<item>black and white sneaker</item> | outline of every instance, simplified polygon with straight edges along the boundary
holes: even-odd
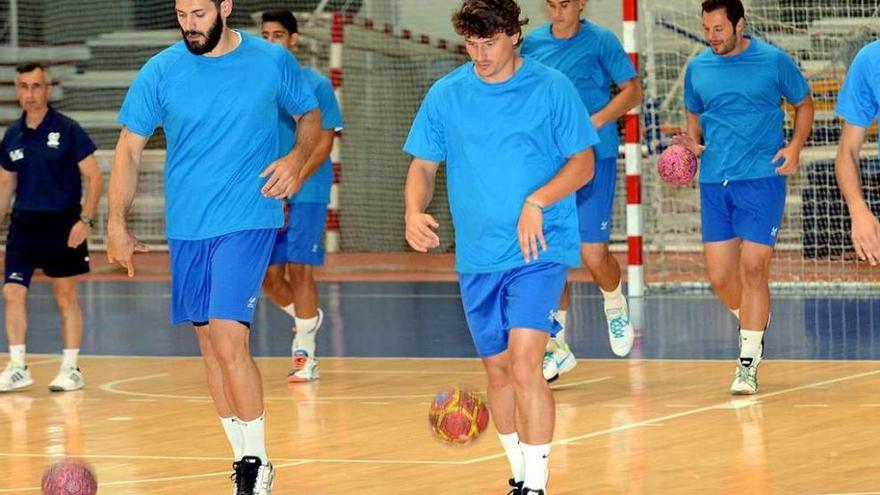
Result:
[[[274,482],[274,469],[271,463],[263,464],[258,457],[248,456],[233,464],[235,472],[233,473],[232,478],[235,484],[235,490],[233,495],[271,495],[272,489]]]
[[[521,495],[546,495],[544,490],[542,489],[538,490],[527,488],[524,487],[521,492]]]
[[[521,495],[523,486],[523,482],[517,482],[512,478],[508,480],[509,485],[511,488],[507,495]]]
[[[20,366],[10,362],[0,375],[0,392],[11,392],[28,388],[33,384],[33,379],[27,366]]]
[[[51,392],[63,392],[79,390],[83,388],[85,384],[81,370],[78,368],[72,367],[70,368],[64,368],[60,369],[57,375],[48,387]]]

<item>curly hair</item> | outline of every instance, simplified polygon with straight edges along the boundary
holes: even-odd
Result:
[[[521,9],[515,0],[465,0],[457,11],[452,15],[452,21],[455,31],[460,35],[466,37],[490,38],[501,32],[510,36],[522,33],[522,27],[529,22],[527,18],[520,19]],[[522,43],[522,36],[518,42]]]

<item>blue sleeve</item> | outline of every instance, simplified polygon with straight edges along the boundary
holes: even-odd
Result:
[[[436,89],[432,88],[425,97],[415,118],[403,149],[407,153],[417,158],[434,162],[441,162],[445,160],[447,155],[447,150],[443,125],[437,106],[441,103]]]
[[[851,64],[840,92],[836,109],[836,113],[848,123],[863,128],[868,128],[877,117],[880,110],[880,106],[875,88],[874,65],[865,47],[859,52]]]
[[[315,94],[322,116],[322,129],[338,131],[344,127],[342,115],[333,89],[330,83],[323,79],[315,90]]]
[[[164,119],[164,111],[161,105],[159,95],[159,85],[161,77],[156,59],[150,59],[139,72],[129,89],[121,108],[117,119],[118,123],[126,127],[131,131],[143,137],[150,137]]]
[[[303,115],[318,107],[316,97],[295,57],[286,50],[281,49],[283,53],[279,56],[280,72],[280,78],[277,96],[278,104],[292,116],[298,116]]]
[[[597,132],[591,122],[589,113],[571,81],[563,75],[555,80],[550,96],[552,125],[557,147],[561,155],[568,158],[600,142]]]
[[[780,51],[779,62],[779,78],[780,88],[783,95],[788,102],[794,105],[801,103],[810,93],[810,88],[803,74],[793,59],[784,52]]]
[[[8,154],[9,153],[6,147],[6,136],[5,133],[3,137],[0,141],[0,165],[4,169],[11,172],[17,172],[13,165]]]
[[[95,152],[97,148],[92,139],[78,123],[74,123],[72,129],[74,140],[73,150],[75,162],[78,163]]]
[[[701,114],[705,110],[701,99],[697,93],[693,83],[693,70],[692,65],[689,64],[686,69],[684,85],[684,100],[687,111],[696,114]]]
[[[603,46],[603,52],[599,59],[602,66],[609,75],[611,80],[616,84],[620,84],[635,78],[637,74],[632,62],[626,53],[617,37],[612,33],[608,31]]]

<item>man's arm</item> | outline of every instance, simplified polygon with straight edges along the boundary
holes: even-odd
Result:
[[[777,173],[783,175],[792,175],[796,174],[799,168],[799,161],[800,153],[811,135],[814,118],[814,107],[812,98],[809,94],[800,102],[795,106],[795,124],[792,139],[788,146],[779,151],[773,159],[774,163],[783,158],[784,160],[783,164],[776,169]]]
[[[424,213],[433,198],[436,174],[440,163],[414,158],[408,172],[405,188],[405,224],[406,240],[414,250],[425,253],[429,249],[439,247],[439,238],[434,230],[440,226],[431,215]]]
[[[145,246],[137,241],[128,230],[127,219],[137,189],[138,171],[143,151],[148,139],[132,132],[123,126],[117,146],[111,171],[108,198],[109,215],[108,220],[108,240],[107,255],[110,262],[117,262],[126,268],[130,277],[134,276],[134,267],[132,258],[135,251],[143,252],[147,250]]]
[[[595,170],[595,157],[592,147],[572,156],[554,177],[547,183],[528,196],[522,209],[518,225],[518,236],[520,247],[526,262],[538,259],[539,246],[546,252],[547,246],[543,233],[543,210],[576,191],[592,180]]]
[[[295,181],[294,188],[294,193],[298,191],[307,180],[319,170],[325,161],[330,155],[334,141],[336,132],[332,130],[321,129],[319,134],[318,141],[311,156],[306,163],[301,169]]]
[[[86,183],[86,194],[82,209],[82,215],[94,219],[98,208],[103,188],[103,175],[93,153],[78,163],[80,173]],[[74,224],[69,234],[68,245],[70,248],[74,248],[82,244],[88,237],[91,231],[91,225],[81,221]]]
[[[296,143],[292,150],[286,155],[268,166],[259,177],[270,177],[261,191],[264,196],[284,199],[296,192],[297,179],[300,175],[308,160],[315,151],[320,139],[321,127],[321,114],[319,108],[315,108],[299,118],[297,125]]]
[[[855,249],[860,259],[869,261],[875,267],[880,261],[880,224],[868,205],[863,196],[859,170],[859,154],[866,138],[866,129],[844,122],[835,165],[837,182],[846,202],[852,221],[852,231],[851,235]]]
[[[685,146],[691,150],[696,156],[700,156],[705,149],[705,145],[702,145],[703,133],[702,127],[700,121],[699,115],[688,111],[686,113],[686,126],[685,133],[674,137],[673,144],[680,144]]]
[[[16,188],[17,181],[17,177],[16,173],[0,168],[0,222],[4,221],[9,209],[14,192]]]
[[[636,77],[618,85],[620,92],[603,108],[590,117],[595,128],[599,129],[611,122],[618,120],[633,108],[641,104],[643,96],[641,85],[640,78]]]

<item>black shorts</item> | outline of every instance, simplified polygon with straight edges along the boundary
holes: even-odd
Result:
[[[61,278],[79,275],[89,272],[89,253],[86,241],[76,248],[69,248],[67,244],[71,228],[80,218],[80,208],[61,211],[33,211],[13,210],[8,231],[5,261],[5,283],[15,283],[28,287],[35,269],[40,267],[48,277]]]

